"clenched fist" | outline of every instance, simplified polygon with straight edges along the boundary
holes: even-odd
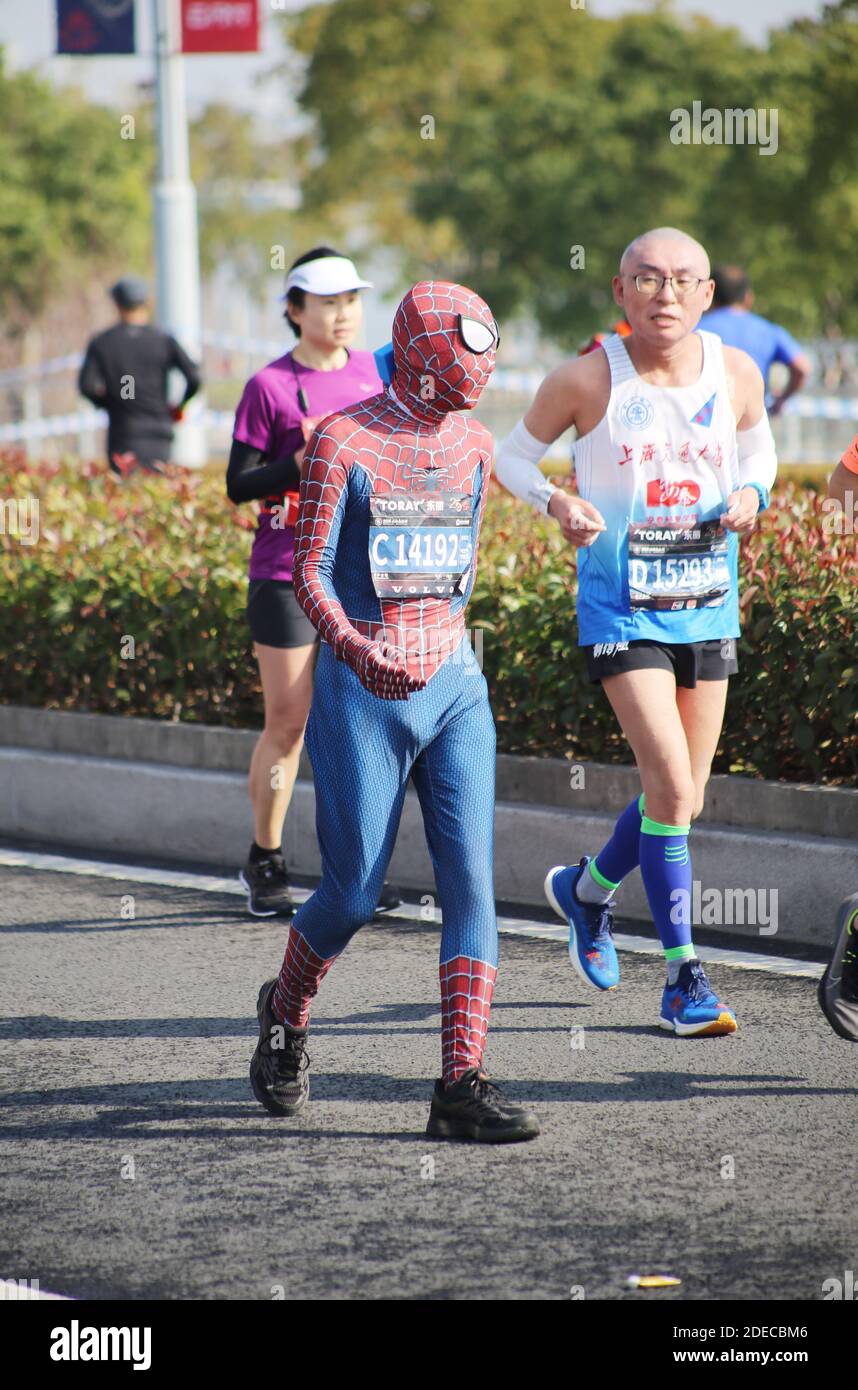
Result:
[[[552,495],[548,509],[549,514],[558,521],[565,539],[577,546],[590,546],[606,528],[604,520],[596,508],[588,501],[558,489]]]

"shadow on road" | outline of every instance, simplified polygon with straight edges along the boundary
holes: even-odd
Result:
[[[48,1015],[29,1015],[0,1019],[0,1039],[54,1039],[127,1037],[132,1038],[165,1037],[257,1037],[258,1026],[250,1009],[244,1017],[164,1017],[101,1019],[70,1019]],[[313,1017],[312,1035],[324,1034],[372,1036],[366,1025],[377,1025],[380,1032],[436,1033],[441,1003],[382,1005],[375,1011],[335,1018]],[[566,1032],[565,1025],[517,1026],[494,1024],[492,1033],[535,1033]],[[427,1022],[431,1028],[390,1028],[393,1023]],[[653,1032],[652,1028],[630,1028],[623,1031]],[[582,1005],[562,1005],[565,1010],[586,1007]]]
[[[73,921],[68,918],[0,925],[0,934],[61,933],[67,934],[100,932],[107,933],[160,929],[172,929],[178,926],[215,926],[240,922],[248,927],[271,931],[272,927],[287,925],[288,918],[279,923],[268,919],[257,920],[249,917],[246,908],[237,905],[232,911],[214,905],[193,909],[188,909],[173,913],[159,912],[157,916],[140,915],[130,920],[122,920],[111,916]]]
[[[258,1134],[256,1126],[249,1130],[244,1120],[261,1118],[261,1111],[248,1097],[248,1080],[244,1075],[214,1079],[109,1083],[102,1085],[63,1087],[4,1094],[5,1106],[42,1112],[42,1122],[4,1124],[0,1130],[0,1140],[98,1137],[133,1131],[143,1137],[230,1136],[240,1138]],[[802,1077],[783,1075],[742,1076],[642,1071],[619,1073],[616,1081],[533,1080],[520,1079],[504,1084],[510,1098],[524,1099],[533,1104],[683,1101],[709,1095],[718,1098],[775,1095],[783,1098],[858,1094],[858,1088],[802,1086]],[[330,1072],[312,1076],[314,1102],[355,1102],[371,1108],[382,1105],[427,1102],[431,1094],[431,1078],[397,1077],[383,1074]],[[96,1115],[71,1120],[50,1116],[50,1107],[108,1107]],[[272,1124],[290,1133],[289,1122],[266,1118],[262,1133]],[[200,1119],[223,1122],[210,1128],[199,1127]],[[324,1137],[332,1132],[323,1127],[306,1131]],[[176,1128],[162,1128],[172,1122]]]

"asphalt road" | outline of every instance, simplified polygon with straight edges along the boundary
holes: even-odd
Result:
[[[500,1148],[431,1142],[423,1135],[438,1058],[437,928],[378,923],[363,930],[323,983],[313,1018],[311,1105],[293,1121],[270,1119],[252,1097],[246,1072],[256,1038],[255,1003],[259,983],[280,967],[285,924],[250,921],[236,897],[21,869],[0,870],[0,1149],[3,1169],[0,1277],[39,1279],[42,1289],[77,1297],[201,1299],[342,1298],[568,1299],[573,1287],[589,1299],[642,1298],[625,1287],[629,1273],[669,1272],[683,1281],[678,1289],[644,1295],[653,1299],[821,1299],[823,1281],[858,1268],[858,1216],[854,1179],[858,1129],[858,1049],[834,1037],[816,1010],[814,981],[718,965],[709,974],[739,1015],[740,1030],[733,1038],[678,1040],[654,1027],[664,972],[657,958],[622,953],[623,984],[615,996],[590,995],[573,974],[562,944],[505,937],[486,1060],[494,1079],[535,1106],[544,1132],[534,1143]],[[133,892],[135,919],[121,918],[123,892]]]

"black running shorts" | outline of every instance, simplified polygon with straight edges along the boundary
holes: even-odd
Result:
[[[248,588],[247,617],[254,642],[276,648],[294,648],[314,644],[318,639],[317,632],[298,604],[291,581],[268,579],[250,579]]]
[[[661,669],[673,672],[678,687],[694,688],[698,681],[724,680],[738,671],[736,640],[727,638],[693,643],[669,644],[651,640],[633,640],[627,643],[609,643],[584,646],[589,678],[592,683],[600,683],[604,678],[639,669]]]

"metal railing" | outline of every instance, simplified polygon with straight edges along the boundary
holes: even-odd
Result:
[[[76,353],[58,356],[38,364],[0,371],[0,390],[23,388],[27,406],[27,417],[0,424],[0,445],[22,444],[30,448],[39,441],[65,439],[84,456],[99,451],[95,433],[107,426],[106,414],[89,406],[66,412],[43,414],[33,390],[41,381],[79,370],[83,357]],[[788,464],[834,463],[858,428],[858,393],[833,394],[805,390],[789,400],[773,424],[781,462]],[[476,414],[499,439],[504,436],[526,410],[545,375],[544,368],[501,368],[496,370]],[[231,363],[212,364],[205,377],[209,383],[236,382],[236,400],[251,358],[261,363],[284,354],[282,339],[249,338],[220,333],[204,334],[204,347],[217,353],[240,353],[243,357],[240,372],[233,372]],[[207,432],[212,453],[227,451],[234,419],[232,410],[203,408],[202,422]],[[550,457],[560,463],[569,463],[572,437],[564,436],[553,447]],[[822,373],[824,362],[819,351],[811,349]]]

